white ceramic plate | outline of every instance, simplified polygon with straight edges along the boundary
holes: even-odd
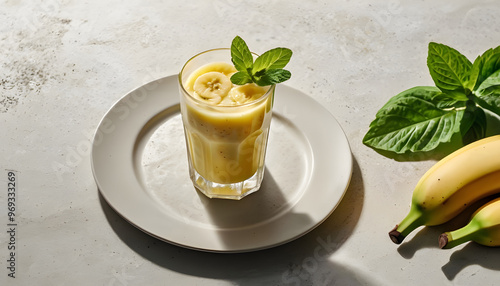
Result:
[[[127,94],[114,105],[103,118],[95,134],[91,159],[94,176],[101,194],[111,207],[129,222],[150,235],[173,244],[199,250],[215,252],[245,252],[277,246],[297,238],[312,230],[329,216],[340,202],[349,183],[352,171],[352,158],[348,142],[340,126],[331,114],[318,103],[305,94],[284,85],[279,85],[276,91],[273,118],[266,159],[266,172],[261,189],[240,201],[209,199],[195,190],[188,175],[186,150],[179,107],[179,94],[176,76],[170,76],[149,83]]]

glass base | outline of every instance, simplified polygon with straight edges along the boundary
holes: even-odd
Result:
[[[216,183],[211,181],[207,180],[203,177],[193,168],[190,173],[191,180],[196,188],[202,193],[208,197],[213,198],[239,200],[250,194],[255,192],[259,190],[263,177],[264,172],[263,168],[258,169],[254,175],[248,179],[241,182],[225,184]]]

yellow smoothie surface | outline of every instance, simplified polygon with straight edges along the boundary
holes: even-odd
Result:
[[[233,65],[222,62],[216,62],[204,66],[198,69],[191,74],[185,84],[186,91],[195,98],[203,101],[208,104],[222,106],[230,106],[239,105],[253,101],[265,94],[269,87],[262,87],[252,83],[243,85],[233,85],[230,78],[237,71]]]
[[[184,84],[185,90],[194,98],[207,103],[208,107],[193,101],[187,102],[183,116],[189,152],[194,169],[206,180],[222,184],[227,184],[241,182],[253,176],[259,167],[263,169],[269,124],[271,119],[271,108],[272,96],[261,102],[254,104],[246,104],[261,98],[271,87],[262,87],[254,84],[236,85],[231,83],[230,78],[236,71],[233,65],[226,63],[211,63],[196,70],[190,75]]]

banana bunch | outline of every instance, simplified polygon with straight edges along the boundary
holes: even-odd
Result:
[[[406,217],[388,234],[394,243],[400,244],[408,234],[419,226],[429,226],[442,224],[450,220],[474,202],[500,192],[500,134],[482,139],[465,146],[442,159],[427,171],[419,181],[414,190],[410,210]],[[496,244],[500,244],[500,236],[496,235],[492,240]],[[495,209],[497,213],[497,222],[500,218],[500,204]],[[446,235],[448,239],[453,239],[453,236]]]
[[[448,249],[468,241],[473,241],[480,244],[488,246],[500,246],[500,198],[497,198],[487,203],[476,211],[467,225],[454,231],[442,233],[439,237],[439,247]]]

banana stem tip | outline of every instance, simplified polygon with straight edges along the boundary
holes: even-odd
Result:
[[[405,237],[401,235],[401,234],[398,230],[397,232],[398,225],[396,225],[393,230],[390,231],[389,234],[390,239],[396,244],[400,244],[404,239]]]
[[[446,248],[446,247],[448,244],[448,235],[445,233],[444,233],[440,235],[438,239],[439,245],[439,246],[441,249]]]

